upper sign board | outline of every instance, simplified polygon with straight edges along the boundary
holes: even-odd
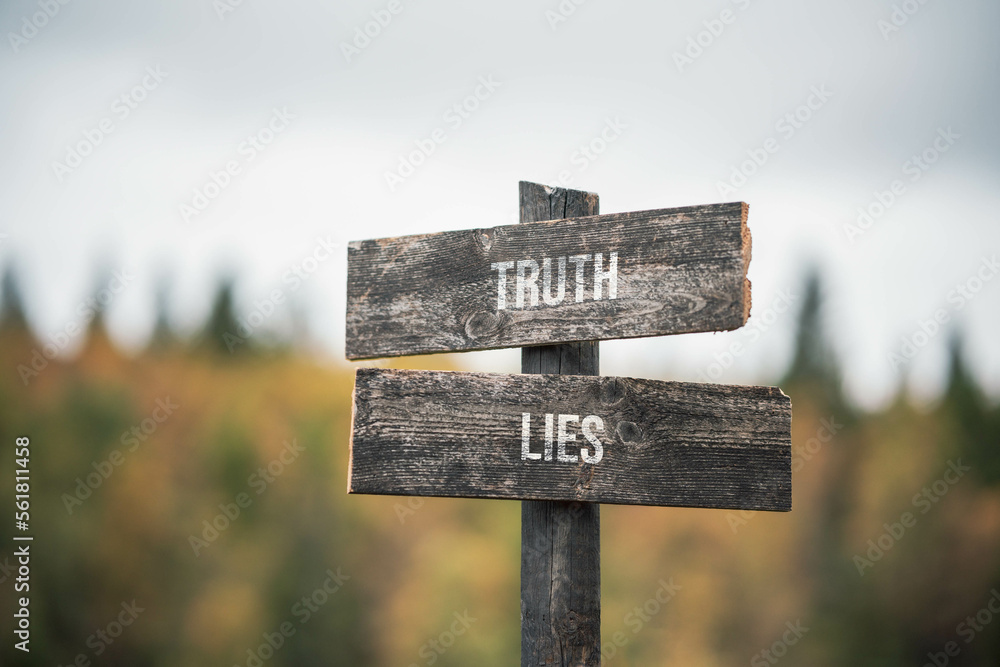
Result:
[[[346,355],[350,360],[452,351],[463,351],[735,329],[746,323],[750,308],[750,287],[746,276],[751,249],[746,203],[731,203],[583,217],[468,230],[350,242],[348,253]]]

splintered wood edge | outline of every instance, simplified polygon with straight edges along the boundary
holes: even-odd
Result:
[[[743,326],[748,320],[750,315],[752,302],[751,291],[751,281],[746,277],[752,257],[752,236],[748,226],[748,213],[749,207],[746,202],[739,202],[741,209],[741,253],[743,261],[744,284],[743,289]]]
[[[744,277],[741,296],[742,304],[741,320],[738,325],[721,328],[715,331],[733,331],[745,326],[750,317],[752,305],[751,282],[746,276],[752,256],[752,237],[747,223],[749,206],[746,202],[731,202],[720,204],[711,204],[699,206],[676,207],[682,209],[703,208],[714,206],[740,206],[740,252]],[[411,351],[388,353],[383,352],[361,353],[351,350],[351,340],[349,336],[345,345],[345,358],[351,361],[360,361],[403,356],[417,356],[446,353],[458,351],[465,352],[523,347],[523,345],[515,344],[504,347],[489,345],[483,347],[467,346],[454,350]],[[421,240],[448,232],[435,232],[401,237],[389,237],[369,240],[381,244],[397,242],[404,238],[415,240]],[[576,221],[602,217],[601,213],[590,215],[534,221],[522,224],[541,225],[569,220]],[[520,189],[536,187],[550,194],[557,189],[528,181],[519,181]],[[631,339],[657,337],[672,334],[650,333],[607,339],[601,337],[597,340]],[[360,239],[348,242],[348,253],[360,251],[365,241]],[[630,212],[636,214],[675,210],[667,208]],[[598,194],[579,190],[587,197],[597,198]],[[578,341],[559,341],[559,344],[581,342],[588,339],[582,339]],[[348,260],[348,276],[350,276],[351,264]],[[481,230],[497,228],[481,228]]]
[[[671,385],[672,389],[680,390],[704,387],[722,390],[726,393],[741,390],[764,390],[764,396],[777,402],[773,407],[773,416],[787,424],[787,439],[783,445],[788,448],[788,459],[785,470],[789,476],[787,489],[769,505],[761,504],[728,504],[717,502],[710,504],[678,504],[662,502],[639,502],[605,498],[584,501],[605,504],[680,507],[706,507],[718,509],[753,509],[761,511],[788,512],[793,509],[791,478],[791,433],[792,403],[790,397],[777,386],[747,385],[725,385],[672,381],[660,381],[629,377],[625,379],[664,385]],[[359,393],[366,393],[366,400],[371,398],[370,391],[357,392],[357,384],[352,399],[352,433],[348,493],[372,495],[468,498],[493,498],[511,500],[572,500],[562,495],[554,496],[547,493],[525,493],[514,496],[491,495],[468,492],[460,493],[436,490],[408,491],[372,489],[357,491],[350,487],[353,480],[353,437]],[[470,372],[364,368],[357,371],[355,380],[366,383],[362,390],[370,387],[369,378],[386,375],[405,380],[406,376],[451,375],[472,376],[485,380],[536,377],[541,376],[504,373]],[[602,376],[594,376],[587,379],[599,382]],[[567,377],[562,375],[543,374],[555,377]]]
[[[562,189],[566,192],[570,192],[571,190],[554,186],[536,183],[531,181],[520,180],[519,183],[519,194],[525,186],[530,187],[542,188],[547,195],[550,195],[560,189]],[[574,191],[580,193],[587,197],[592,197],[597,198],[598,194],[594,192],[582,190],[576,190]]]
[[[353,494],[353,451],[354,445],[353,438],[355,430],[356,415],[357,409],[357,371],[356,369],[354,386],[352,390],[351,403],[352,410],[351,415],[349,438],[349,458],[347,476],[347,494]]]
[[[769,388],[787,402],[788,418],[788,436],[789,458],[789,481],[787,499],[787,504],[773,511],[786,512],[791,512],[793,509],[793,503],[791,461],[793,453],[792,448],[792,421],[794,413],[792,405],[791,397],[784,392],[779,386],[775,385]]]

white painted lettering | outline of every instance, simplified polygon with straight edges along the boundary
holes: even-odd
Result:
[[[553,444],[553,421],[554,415],[548,412],[545,416],[545,437],[544,460],[548,462],[552,460]]]
[[[511,270],[514,266],[514,262],[498,262],[491,264],[491,269],[498,271],[497,285],[498,289],[498,310],[502,310],[506,308],[506,304],[507,282],[506,278],[508,270]]]
[[[604,423],[602,417],[591,415],[584,418],[581,424],[581,427],[584,437],[593,448],[593,454],[588,453],[587,448],[581,448],[581,456],[586,463],[593,464],[599,463],[603,457],[603,445],[596,435],[595,430],[604,432]]]
[[[541,458],[541,454],[537,452],[530,452],[530,424],[531,420],[530,413],[522,413],[522,443],[521,456],[522,460],[537,460]]]
[[[558,450],[558,462],[574,463],[577,462],[579,457],[574,454],[567,454],[565,450],[567,442],[575,441],[576,437],[575,433],[567,433],[566,429],[568,422],[579,422],[579,415],[571,415],[559,414],[558,419],[557,444]]]
[[[522,309],[540,306],[540,302],[547,306],[558,306],[566,301],[568,287],[567,274],[571,274],[574,280],[573,293],[576,304],[584,302],[587,289],[591,287],[593,300],[618,299],[618,251],[607,253],[608,262],[605,270],[605,253],[584,254],[556,257],[544,257],[539,260],[525,259],[514,261],[495,262],[490,265],[492,271],[497,271],[497,311],[508,308],[509,272],[516,269],[515,291],[513,308]],[[573,270],[567,271],[567,263],[573,263]]]
[[[517,308],[524,308],[525,304],[525,297],[524,293],[526,286],[529,291],[529,301],[531,306],[537,306],[539,301],[539,290],[537,282],[539,271],[538,262],[530,260],[521,260],[517,262],[516,303]],[[530,271],[529,275],[525,276],[525,268]]]
[[[595,415],[585,416],[581,422],[580,415],[546,413],[544,421],[544,452],[531,451],[531,413],[521,412],[521,461],[541,461],[552,462],[555,449],[556,461],[563,463],[576,463],[580,461],[593,465],[597,464],[603,459],[604,445],[599,436],[605,432],[604,419]],[[587,443],[579,449],[579,455],[567,450],[567,446],[577,441],[577,431],[571,427],[579,423],[579,429]]]
[[[573,255],[568,258],[570,262],[576,264],[575,276],[576,280],[575,284],[576,288],[575,301],[578,303],[582,302],[584,297],[584,264],[591,259],[591,254],[583,254],[579,255]]]
[[[566,268],[567,262],[566,257],[559,257],[557,261],[558,262],[557,295],[553,298],[551,294],[552,272],[552,258],[547,257],[543,259],[543,289],[542,294],[543,300],[546,305],[557,305],[563,301],[565,295],[566,285]]]
[[[608,289],[609,299],[613,300],[617,298],[617,272],[618,252],[611,252],[609,258],[609,267],[607,271],[602,270],[603,258],[602,253],[595,253],[594,258],[594,300],[600,300],[602,297],[602,287],[604,281],[608,281]]]

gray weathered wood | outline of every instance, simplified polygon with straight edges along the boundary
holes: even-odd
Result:
[[[667,382],[642,379],[559,375],[516,375],[377,369],[359,369],[356,377],[349,491],[353,493],[578,501],[623,504],[773,510],[791,509],[790,435],[791,401],[776,388]],[[596,464],[521,459],[521,433],[523,412],[531,413],[530,450],[542,452],[544,414],[595,415],[603,419],[603,458]],[[579,434],[569,453],[586,443]]]
[[[600,504],[530,499],[522,502],[521,575],[521,667],[548,665],[555,667],[599,666],[601,650],[600,531]],[[521,182],[519,187],[520,221],[524,223],[598,214],[599,202],[596,194]],[[522,348],[522,373],[535,374],[599,375],[599,344],[596,340]]]
[[[745,324],[750,308],[750,291],[746,273],[750,257],[750,235],[746,225],[747,207],[743,202],[583,217],[507,226],[351,242],[348,251],[346,357],[355,359],[494,348],[735,329]],[[531,289],[522,290],[527,300],[518,308],[516,270],[507,271],[507,304],[500,308],[498,284],[501,271],[490,267],[495,263],[535,260],[541,268],[545,257],[550,258],[551,291],[546,292],[540,269],[538,306],[531,306]],[[609,282],[602,284],[601,300],[593,299],[595,253],[602,253],[602,269],[609,270],[611,252],[617,252],[617,297],[608,299]],[[592,259],[566,263],[564,300],[554,305],[545,304],[545,295],[558,300],[559,258],[586,254]],[[576,301],[576,265],[584,268],[582,301]],[[525,268],[525,278],[531,278],[531,268]],[[566,195],[583,199],[588,195]]]
[[[524,501],[522,505],[521,584],[521,663],[523,667],[549,665],[556,667],[599,666],[601,649],[600,576],[600,505],[593,503],[542,501]]]

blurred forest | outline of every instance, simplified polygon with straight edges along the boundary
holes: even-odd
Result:
[[[13,445],[16,436],[31,437],[32,653],[16,652],[9,629],[14,602],[10,519],[0,522],[0,596],[4,618],[0,665],[258,666],[325,665],[514,665],[519,655],[519,506],[517,502],[348,496],[345,491],[353,370],[345,364],[323,366],[290,341],[227,343],[225,333],[237,331],[231,282],[221,285],[210,318],[197,337],[177,336],[162,311],[149,347],[140,354],[124,354],[109,341],[100,312],[89,322],[82,351],[71,359],[47,359],[28,326],[15,275],[7,270],[0,299],[0,442],[4,451],[0,506],[13,506]],[[934,405],[917,405],[903,392],[880,413],[863,412],[844,398],[837,364],[823,336],[821,282],[813,275],[803,289],[793,361],[782,377],[757,378],[760,383],[778,383],[793,402],[794,511],[777,513],[605,506],[602,510],[603,662],[612,665],[999,665],[1000,621],[987,605],[1000,594],[1000,414],[971,379],[958,332],[952,335],[948,389]],[[392,362],[399,367],[456,368],[456,357],[442,356]]]

